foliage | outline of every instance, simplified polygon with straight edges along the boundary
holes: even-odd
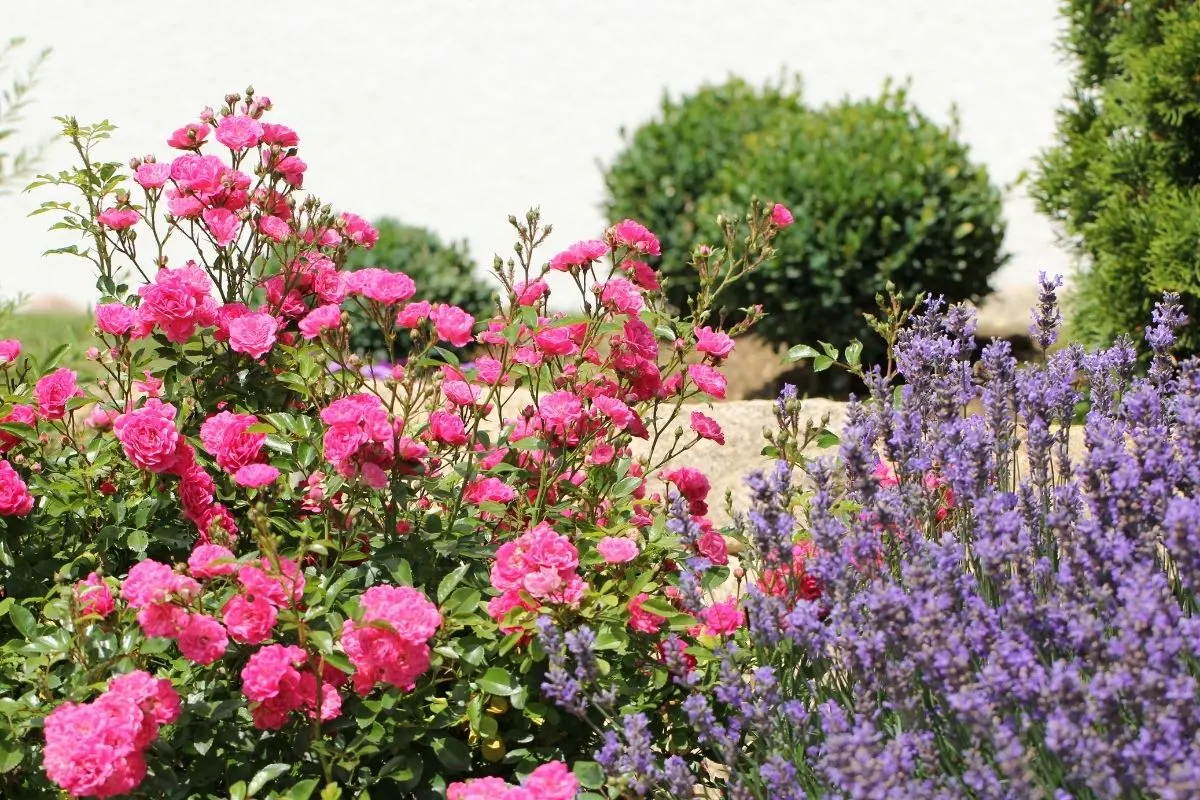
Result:
[[[349,254],[376,242],[372,225],[299,192],[306,173],[296,132],[265,117],[272,103],[248,90],[169,136],[174,158],[118,164],[99,157],[113,126],[60,120],[81,164],[34,182],[77,194],[39,207],[82,240],[61,250],[90,262],[103,297],[95,319],[103,380],[83,382],[56,362],[9,354],[0,369],[0,642],[0,793],[7,797],[106,796],[130,790],[163,798],[463,796],[474,788],[446,784],[475,774],[522,785],[523,797],[557,800],[603,782],[589,755],[601,741],[596,731],[560,711],[540,692],[548,661],[533,633],[542,614],[568,630],[587,622],[615,699],[623,709],[667,708],[680,691],[670,683],[658,647],[667,630],[685,632],[695,620],[670,602],[678,565],[703,551],[713,562],[701,580],[710,587],[727,578],[723,538],[710,526],[699,540],[683,539],[665,525],[664,481],[680,486],[700,516],[709,484],[697,471],[660,468],[703,438],[723,440],[719,425],[687,402],[723,396],[721,362],[753,319],[726,332],[712,329],[704,303],[685,319],[668,314],[650,267],[623,274],[625,257],[657,248],[652,233],[628,221],[541,263],[545,228],[535,211],[516,221],[517,255],[496,270],[506,301],[485,321],[451,305],[418,300],[420,289],[397,272],[343,269]],[[391,349],[399,332],[412,331],[413,351],[406,365],[374,378],[333,366],[351,362],[343,308],[362,301]],[[713,282],[723,286],[769,259],[777,227],[755,207],[706,265]],[[546,309],[549,269],[567,272],[587,302],[585,312],[569,316]],[[450,349],[474,342],[481,352],[468,369]],[[630,605],[643,595],[640,630],[630,629]],[[189,262],[167,262],[176,247],[186,247]]]
[[[683,219],[710,219],[744,206],[755,194],[788,204],[796,223],[780,237],[780,255],[726,295],[727,310],[759,304],[767,314],[758,332],[776,344],[820,338],[869,340],[861,319],[889,280],[905,292],[932,291],[955,301],[978,297],[987,291],[989,276],[1004,264],[1000,194],[983,167],[972,162],[955,126],[938,127],[909,103],[905,91],[886,88],[879,99],[842,103],[815,110],[804,110],[797,95],[767,90],[760,95],[736,80],[724,87],[707,88],[677,104],[664,103],[663,116],[641,128],[609,171],[609,212],[634,216],[661,227],[677,218],[673,237],[664,237],[663,272],[671,280],[667,294],[677,306],[697,294],[699,277],[690,257],[700,240],[712,241],[716,226],[680,230]],[[684,208],[698,210],[699,215],[679,215]]]
[[[380,235],[371,250],[354,250],[347,256],[345,268],[352,271],[366,267],[379,267],[408,274],[421,290],[421,299],[458,306],[477,317],[485,316],[493,310],[496,292],[492,285],[478,275],[477,266],[469,254],[465,243],[453,242],[447,245],[434,233],[424,228],[405,224],[393,218],[384,217],[372,223]],[[362,356],[386,362],[388,357],[384,340],[361,306],[352,305],[350,309],[351,348]],[[395,358],[404,358],[409,352],[408,336],[397,340]]]
[[[1080,259],[1069,316],[1073,335],[1093,344],[1106,344],[1143,325],[1154,302],[1163,291],[1178,292],[1188,313],[1200,311],[1200,253],[1194,245],[1200,232],[1200,94],[1200,9],[1195,4],[1158,0],[1134,3],[1097,3],[1090,0],[1071,0],[1060,4],[1068,22],[1061,45],[1076,67],[1072,94],[1059,112],[1057,144],[1041,155],[1033,193],[1041,210],[1058,224]],[[1200,339],[1194,329],[1181,332],[1180,348],[1183,353],[1200,353]]]
[[[37,73],[49,55],[50,49],[44,49],[20,72],[14,75],[8,88],[0,93],[0,146],[19,131],[16,126],[21,120],[23,112],[32,100],[32,91],[36,85]],[[0,149],[0,185],[30,173],[41,154],[40,149],[21,148],[15,152]],[[16,52],[24,43],[23,38],[12,38],[0,47],[0,76],[11,70],[10,63]]]
[[[21,301],[15,301],[11,307],[0,312],[0,339],[20,339],[24,352],[42,364],[56,350],[66,344],[67,348],[59,358],[59,363],[90,377],[99,377],[102,372],[87,356],[88,349],[99,344],[94,337],[94,316],[72,311],[39,311],[21,310]]]

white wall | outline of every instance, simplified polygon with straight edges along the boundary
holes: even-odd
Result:
[[[785,69],[801,71],[810,102],[876,94],[887,76],[912,76],[912,98],[930,115],[944,120],[952,103],[959,106],[964,136],[1000,184],[1011,182],[1052,139],[1055,107],[1067,89],[1068,73],[1054,46],[1059,24],[1053,0],[629,0],[488,2],[379,0],[207,1],[200,4],[143,0],[0,0],[0,36],[25,35],[33,46],[53,46],[27,129],[33,134],[53,134],[52,114],[75,114],[82,122],[108,118],[120,127],[105,156],[117,160],[150,152],[169,158],[166,134],[249,83],[275,101],[274,120],[293,126],[301,134],[301,156],[310,164],[306,186],[337,207],[370,216],[389,213],[455,238],[466,237],[481,264],[512,248],[507,216],[539,204],[562,245],[600,232],[602,182],[595,162],[618,151],[620,125],[635,125],[655,112],[663,87],[677,94],[734,73],[758,83]],[[39,201],[60,198],[44,191],[0,199],[0,293],[59,294],[86,303],[94,285],[85,261],[39,253],[62,242],[46,232],[46,217],[24,217]],[[1006,202],[1012,262],[996,283],[1027,282],[1041,269],[1065,272],[1068,260],[1054,245],[1052,229],[1018,193]],[[58,146],[48,153],[47,168],[65,167],[70,154]]]

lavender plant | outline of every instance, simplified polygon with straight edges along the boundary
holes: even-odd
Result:
[[[641,710],[611,728],[597,759],[607,772],[610,797],[686,797],[699,785],[731,798],[878,797],[973,798],[1180,798],[1200,796],[1200,629],[1195,618],[1200,572],[1200,359],[1176,363],[1169,351],[1185,319],[1176,296],[1166,295],[1145,335],[1154,357],[1149,374],[1137,376],[1134,348],[1128,338],[1097,353],[1067,344],[1034,364],[1018,365],[1004,342],[989,343],[974,364],[974,321],[969,311],[930,299],[895,338],[893,370],[863,370],[871,396],[851,403],[837,458],[805,459],[793,445],[772,473],[751,477],[752,505],[735,525],[746,543],[745,567],[755,578],[739,598],[747,627],[707,648],[705,637],[670,661],[672,678],[681,693],[677,708],[648,716]],[[1030,333],[1047,350],[1057,337],[1056,283],[1046,280]],[[1089,408],[1077,447],[1070,427],[1080,401]],[[784,394],[780,419],[795,429],[794,399]],[[589,690],[586,671],[575,676],[573,703]],[[691,731],[687,746],[678,746],[670,726],[683,724]]]

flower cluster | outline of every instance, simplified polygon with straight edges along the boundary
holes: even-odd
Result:
[[[381,585],[369,588],[360,598],[362,613],[360,621],[346,620],[342,632],[342,644],[349,659],[356,669],[353,678],[354,690],[364,696],[380,682],[411,691],[417,679],[430,667],[430,651],[428,643],[443,621],[438,610],[421,592],[411,588]]]
[[[578,551],[568,538],[554,531],[547,522],[542,522],[528,530],[515,540],[504,543],[497,550],[491,573],[491,585],[502,594],[488,602],[488,614],[501,623],[513,609],[535,610],[540,603],[577,605],[588,587],[576,570],[579,563]]]
[[[263,647],[253,653],[241,671],[243,693],[251,702],[251,714],[256,728],[274,730],[283,727],[292,712],[304,710],[311,716],[318,716],[324,721],[336,718],[341,711],[341,697],[335,684],[321,679],[308,665],[309,657],[301,647],[272,644]]]
[[[550,762],[535,768],[517,787],[499,778],[478,778],[450,784],[447,789],[446,800],[573,800],[578,792],[579,786],[578,780],[562,762]]]
[[[180,700],[169,680],[155,678],[146,672],[136,671],[110,679],[107,691],[91,702],[83,704],[68,702],[57,707],[45,719],[45,770],[50,779],[73,797],[113,797],[129,793],[139,785],[146,773],[145,751],[158,736],[160,726],[175,722],[180,715]]]

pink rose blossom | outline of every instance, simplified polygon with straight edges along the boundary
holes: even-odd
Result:
[[[377,243],[379,236],[378,230],[365,219],[358,215],[347,212],[342,214],[341,219],[344,225],[347,237],[356,244],[367,249],[371,248]]]
[[[786,228],[794,222],[794,217],[788,208],[781,204],[776,203],[771,210],[771,221],[779,228]]]
[[[227,651],[228,639],[225,628],[216,620],[204,614],[189,614],[178,635],[177,642],[181,655],[201,665],[208,665],[219,659]]]
[[[232,243],[236,238],[241,225],[241,221],[238,216],[225,208],[210,208],[204,210],[201,215],[205,225],[216,243],[220,247],[225,247]]]
[[[128,334],[137,323],[137,310],[122,303],[116,302],[111,302],[98,305],[96,309],[96,316],[97,328],[105,333],[119,336]]]
[[[271,465],[260,463],[252,463],[238,469],[234,476],[234,480],[238,485],[248,488],[261,488],[273,484],[278,478],[280,474],[279,470]]]
[[[415,303],[411,303],[401,308],[397,313],[396,322],[397,327],[408,329],[414,329],[420,325],[430,314],[431,306],[428,301],[420,301]]]
[[[22,346],[20,341],[16,339],[8,339],[6,340],[0,340],[0,364],[8,364],[16,361],[22,351]]]
[[[644,305],[640,290],[636,284],[622,277],[616,276],[610,278],[601,289],[600,299],[603,304],[619,313],[635,315],[642,309]]]
[[[649,597],[646,593],[641,593],[631,599],[628,605],[629,619],[628,624],[633,630],[649,634],[657,633],[667,621],[667,619],[652,612],[644,610],[642,606]]]
[[[215,325],[217,318],[217,305],[211,294],[211,281],[202,268],[189,261],[184,266],[172,269],[161,269],[156,273],[154,283],[140,288],[138,292],[142,299],[142,304],[138,310],[140,319],[160,328],[169,341],[176,343],[185,343],[194,333],[196,328]]]
[[[582,404],[579,398],[569,391],[559,390],[543,396],[539,402],[538,407],[539,413],[546,424],[555,427],[564,427],[575,423],[580,417],[582,413]]]
[[[690,425],[693,432],[701,438],[716,442],[718,444],[725,445],[725,438],[722,429],[717,421],[698,411],[691,412]]]
[[[222,618],[231,638],[242,644],[260,644],[270,638],[273,629],[277,621],[277,608],[261,596],[248,596],[244,594],[236,594],[227,602],[222,611]]]
[[[111,430],[118,412],[112,409],[106,408],[100,404],[92,405],[92,407],[84,421],[85,425],[95,430],[103,432]]]
[[[229,321],[229,345],[232,350],[246,354],[256,359],[261,358],[270,351],[276,341],[279,324],[277,319],[269,313],[253,312]]]
[[[142,408],[122,414],[115,419],[114,428],[117,438],[121,443],[127,458],[139,468],[158,473],[171,471],[176,465],[181,438],[175,424],[176,408],[172,405],[163,403],[155,398],[150,398]]]
[[[231,115],[223,118],[217,126],[214,137],[218,142],[235,151],[242,150],[255,146],[259,143],[264,131],[263,125],[255,118],[244,115]]]
[[[714,330],[708,326],[696,329],[695,334],[697,342],[696,348],[698,352],[709,354],[719,359],[725,358],[733,351],[735,344],[733,339],[723,332]]]
[[[602,395],[598,395],[592,399],[592,406],[609,418],[618,430],[625,430],[633,424],[635,413],[628,405],[618,399]]]
[[[35,398],[39,415],[46,420],[60,420],[66,415],[66,405],[72,398],[83,397],[85,393],[77,387],[77,376],[74,371],[66,368],[58,368],[54,372],[40,378],[35,385]]]
[[[744,622],[744,614],[737,604],[737,598],[732,598],[706,607],[701,613],[701,618],[703,622],[703,634],[711,636],[719,636],[735,632]]]
[[[434,325],[439,340],[448,342],[456,347],[463,347],[471,342],[475,321],[474,317],[457,306],[439,304],[430,311],[429,316]]]
[[[384,305],[392,305],[406,301],[415,294],[415,284],[409,276],[402,272],[388,270],[380,268],[365,268],[349,273],[346,277],[346,289],[348,294],[360,295]]]
[[[624,563],[632,560],[637,557],[639,550],[637,544],[633,540],[623,537],[605,536],[597,545],[597,550],[606,562],[612,564]]]
[[[262,123],[261,144],[276,145],[286,148],[299,146],[299,138],[295,131],[285,125],[274,123]]]
[[[501,377],[503,370],[503,366],[500,361],[488,356],[483,356],[476,359],[474,363],[477,374],[480,380],[490,385],[494,385]]]
[[[74,595],[78,610],[79,616],[97,616],[101,618],[106,618],[113,612],[115,605],[112,593],[108,585],[96,572],[92,572],[83,580],[76,582],[74,589]]]
[[[487,502],[505,504],[512,502],[516,497],[516,490],[497,477],[486,477],[477,479],[468,485],[464,493],[464,498],[467,502],[477,505]]]
[[[274,216],[263,216],[258,219],[258,230],[264,235],[276,242],[280,242],[289,238],[292,233],[291,227],[287,220]]]
[[[566,250],[554,256],[549,263],[550,269],[565,272],[589,264],[602,258],[608,251],[608,246],[605,242],[598,240],[585,240],[574,244]]]
[[[341,310],[338,305],[329,304],[320,306],[311,311],[298,323],[298,327],[305,340],[311,340],[319,337],[322,331],[338,328],[341,324]]]
[[[130,228],[139,221],[140,215],[134,208],[114,208],[103,210],[97,217],[97,222],[101,225],[114,230],[122,230]]]
[[[34,499],[29,492],[26,484],[7,460],[0,460],[0,516],[23,516],[29,513],[34,505]]]
[[[173,148],[186,150],[199,147],[207,138],[210,126],[198,123],[189,123],[185,126],[175,131],[167,140],[167,144]]]
[[[661,285],[656,271],[645,262],[627,259],[622,263],[622,267],[638,286],[645,290],[651,291],[659,289]]]
[[[135,175],[135,181],[145,189],[158,189],[165,185],[171,175],[171,164],[167,162],[144,162],[138,166]]]
[[[549,288],[547,282],[543,279],[539,278],[529,282],[519,281],[514,288],[515,298],[517,305],[528,307],[537,304],[541,299],[549,294]]]
[[[659,240],[642,224],[631,219],[626,219],[610,227],[607,233],[608,240],[612,243],[613,247],[625,247],[645,255],[657,256],[661,254],[661,248]]]
[[[434,441],[450,446],[460,446],[466,444],[468,439],[464,423],[456,414],[444,411],[435,411],[430,414],[428,425],[429,436]]]
[[[725,376],[717,369],[706,364],[690,364],[687,369],[687,374],[696,385],[700,391],[716,399],[724,399],[726,395],[727,383]]]
[[[662,479],[675,484],[679,492],[689,503],[693,514],[703,514],[707,512],[706,499],[711,487],[709,481],[705,475],[697,469],[689,467],[678,467],[660,472]]]
[[[721,566],[728,564],[728,550],[725,538],[718,532],[710,527],[697,539],[697,549],[701,555],[709,559],[713,564]]]
[[[201,579],[211,579],[235,574],[237,568],[236,557],[229,549],[223,546],[214,544],[199,544],[193,550],[188,560],[189,570],[194,578]]]

